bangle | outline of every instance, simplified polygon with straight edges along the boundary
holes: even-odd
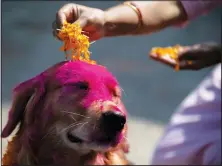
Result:
[[[136,29],[137,31],[140,27],[141,29],[142,24],[143,26],[143,21],[142,14],[140,10],[136,4],[132,2],[124,2],[123,5],[127,5],[128,6],[136,12],[138,16],[139,21],[137,26]]]

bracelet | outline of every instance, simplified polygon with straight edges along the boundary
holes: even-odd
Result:
[[[136,29],[137,31],[140,27],[141,29],[142,24],[143,26],[143,21],[142,14],[140,10],[136,4],[132,2],[124,2],[123,5],[127,5],[128,6],[136,12],[138,16],[139,21]]]

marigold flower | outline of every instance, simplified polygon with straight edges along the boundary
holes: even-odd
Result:
[[[74,23],[72,24],[65,22],[62,27],[59,31],[58,36],[64,43],[64,44],[60,49],[60,50],[65,52],[66,56],[66,60],[67,59],[70,57],[71,60],[80,60],[88,63],[95,64],[96,64],[96,61],[90,60],[90,56],[89,47],[90,45],[88,37],[83,34],[82,33],[82,29],[79,24],[80,23]]]
[[[169,56],[170,58],[175,60],[176,64],[175,69],[177,71],[180,69],[178,57],[179,50],[182,49],[182,46],[178,45],[176,45],[172,47],[164,47],[166,48],[158,47],[152,48],[151,53],[150,51],[150,55],[155,55],[160,58],[165,56]],[[188,64],[192,64],[192,61],[188,61]]]

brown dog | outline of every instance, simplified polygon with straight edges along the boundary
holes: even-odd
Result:
[[[2,132],[2,137],[8,137],[20,122],[19,130],[11,143],[9,143],[8,148],[3,158],[3,165],[10,165],[14,164],[23,165],[64,165],[69,166],[92,165],[128,165],[129,163],[125,156],[128,151],[128,144],[126,138],[127,127],[126,122],[127,117],[125,108],[121,101],[121,91],[117,81],[113,75],[103,66],[89,64],[81,61],[71,62],[66,61],[55,65],[39,75],[17,86],[14,90],[14,95],[8,121]]]

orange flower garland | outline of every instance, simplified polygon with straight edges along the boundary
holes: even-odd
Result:
[[[61,50],[65,52],[66,56],[66,60],[67,59],[71,56],[71,60],[79,60],[84,61],[91,64],[96,64],[96,61],[90,60],[90,55],[89,48],[90,44],[88,38],[88,37],[83,34],[82,33],[82,29],[79,24],[80,23],[74,23],[72,24],[65,22],[62,27],[59,31],[58,36],[64,43],[64,44],[61,48]],[[68,53],[69,50],[72,53]]]
[[[178,54],[180,49],[182,49],[182,46],[178,45],[176,45],[172,47],[167,47],[163,48],[159,47],[152,48],[151,53],[150,51],[150,55],[155,55],[159,58],[166,56],[167,56],[176,61],[176,63],[175,70],[178,71],[180,67],[179,65]],[[193,63],[191,62],[193,61],[188,61],[189,64]]]

